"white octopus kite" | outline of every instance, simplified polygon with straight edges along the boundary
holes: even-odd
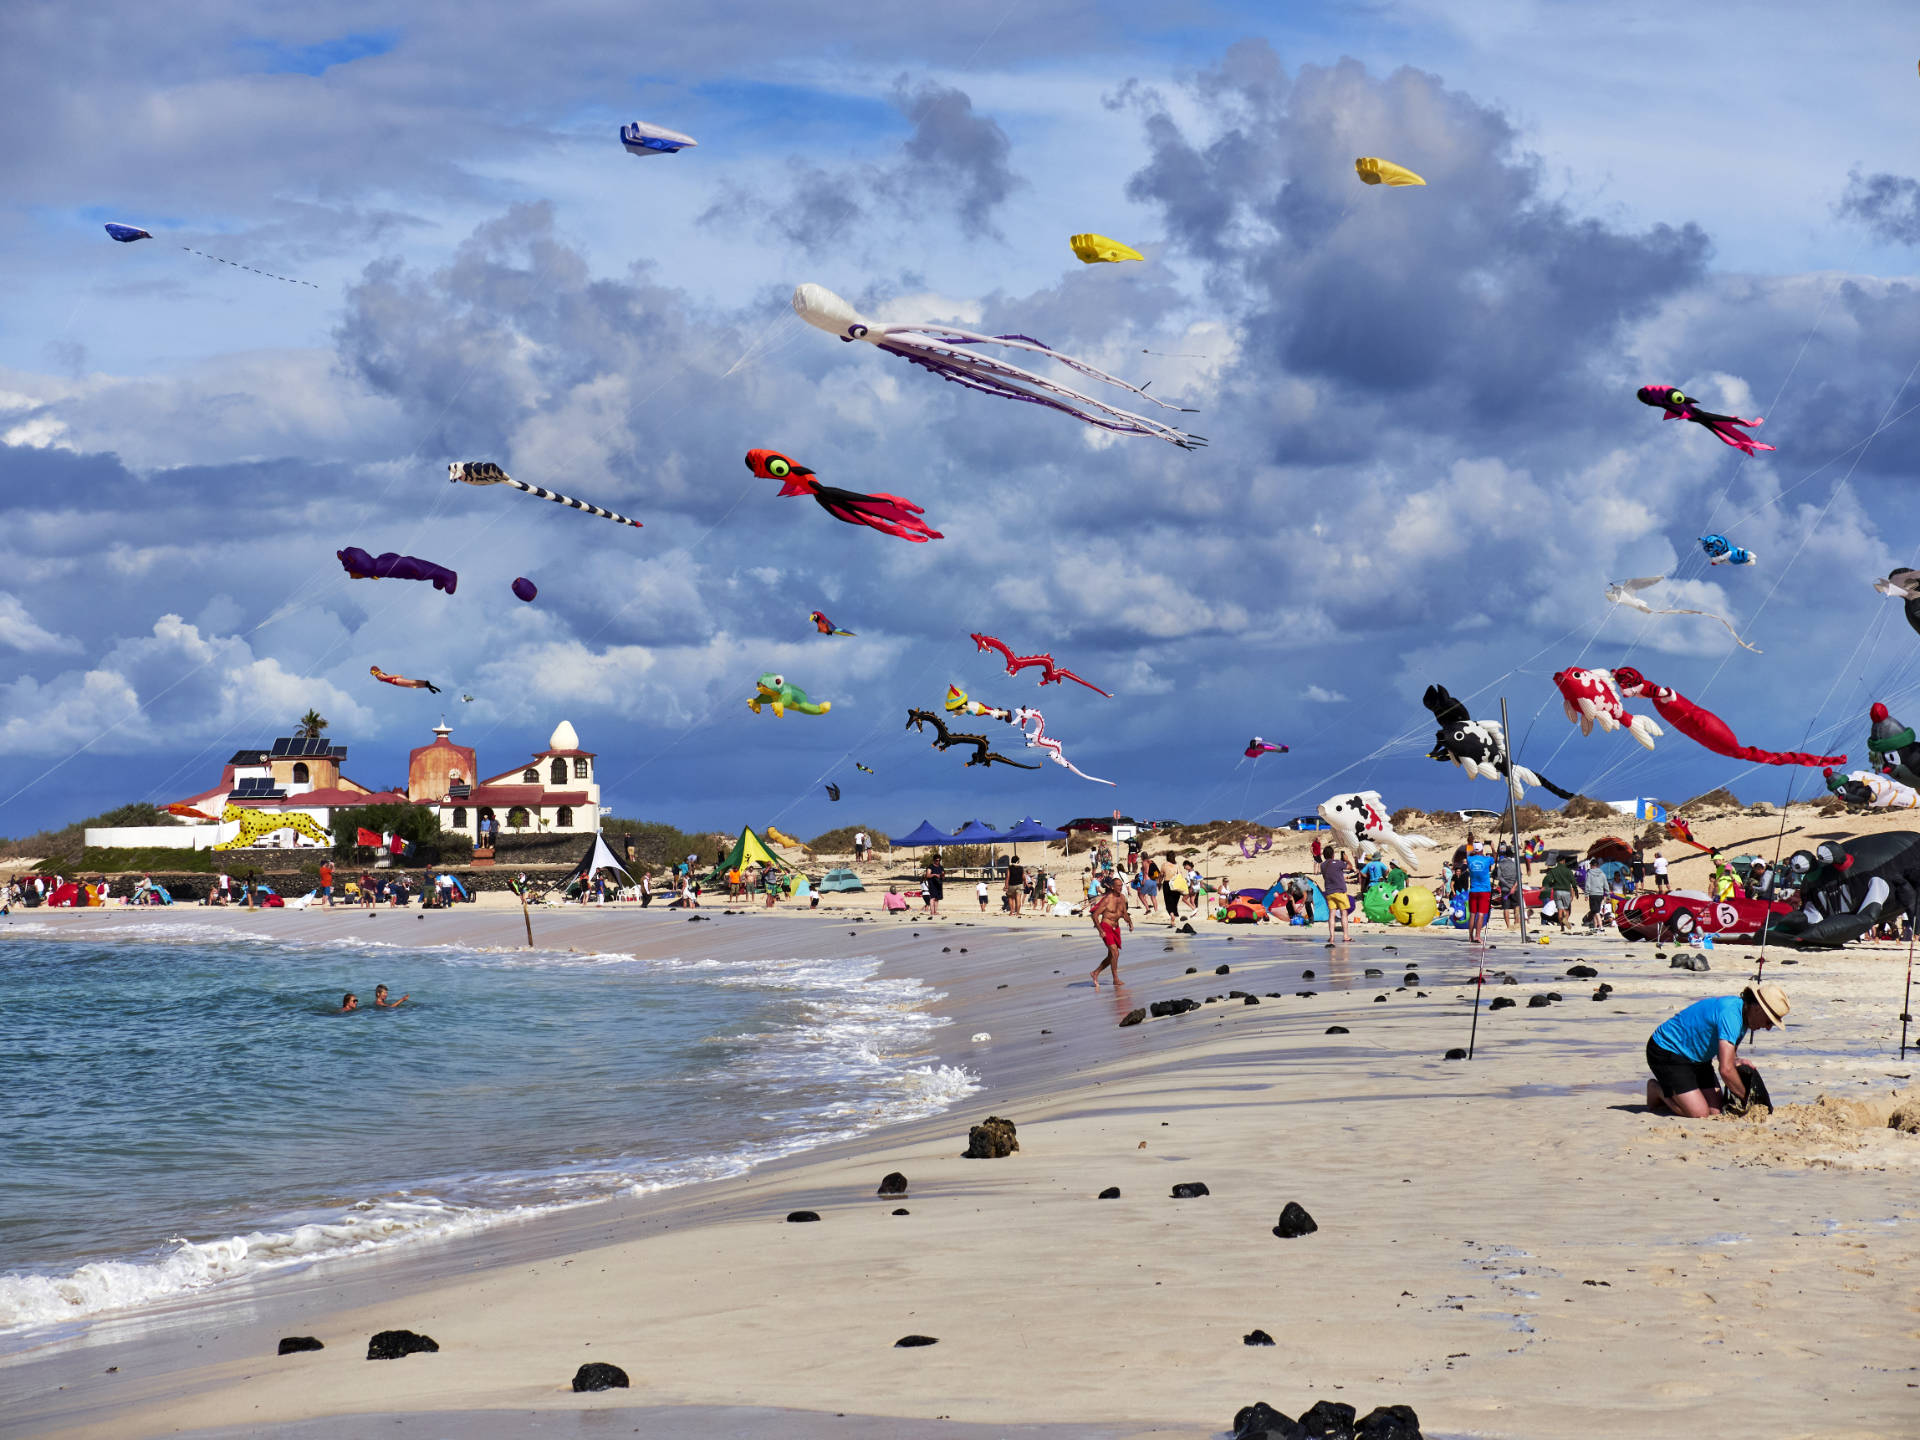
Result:
[[[1044,717],[1040,711],[1027,707],[1019,707],[1012,713],[1011,722],[1021,729],[1027,748],[1040,748],[1047,752],[1052,760],[1078,776],[1093,782],[1113,786],[1115,782],[1087,775],[1065,759],[1062,750],[1062,743],[1046,734]],[[1034,728],[1030,731],[1026,728],[1030,722]]]
[[[1649,615],[1693,615],[1713,619],[1725,626],[1736,643],[1754,653],[1764,653],[1741,638],[1731,621],[1716,613],[1697,609],[1679,608],[1655,608],[1639,596],[1638,592],[1665,581],[1667,576],[1634,578],[1609,584],[1605,596],[1609,602],[1625,606]]]
[[[949,380],[982,392],[1051,408],[1115,433],[1156,437],[1188,450],[1207,444],[1204,438],[1105,403],[1019,367],[963,347],[998,345],[1046,356],[1080,373],[1138,395],[1170,411],[1197,413],[1147,395],[1145,391],[1023,335],[986,336],[937,323],[890,324],[872,321],[859,314],[845,299],[813,283],[797,286],[791,304],[802,320],[847,342],[862,340]]]

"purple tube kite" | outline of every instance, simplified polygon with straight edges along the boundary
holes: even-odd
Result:
[[[390,578],[429,582],[436,588],[450,595],[456,591],[458,574],[451,569],[423,559],[386,552],[376,557],[360,547],[350,547],[336,552],[338,558],[350,578]]]

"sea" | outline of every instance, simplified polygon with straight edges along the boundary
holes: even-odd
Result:
[[[651,930],[656,955],[260,938],[219,922],[95,923],[81,939],[20,912],[0,925],[0,1347],[14,1348],[82,1330],[94,1318],[296,1267],[445,1238],[613,1197],[737,1174],[763,1161],[946,1108],[978,1087],[974,1075],[930,1058],[939,992],[915,978],[881,978],[878,957],[746,953],[796,932],[772,929],[718,939],[712,926]],[[377,982],[408,999],[396,1010],[371,1008]],[[337,1013],[348,990],[364,1008]]]

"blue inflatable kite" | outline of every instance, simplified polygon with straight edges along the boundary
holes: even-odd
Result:
[[[1740,566],[1755,564],[1756,554],[1745,548],[1732,545],[1725,536],[1714,533],[1700,537],[1700,543],[1711,564],[1728,564]]]

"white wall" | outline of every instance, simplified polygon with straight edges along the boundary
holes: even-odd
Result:
[[[97,848],[166,848],[188,850],[202,850],[231,839],[239,830],[238,821],[213,825],[197,825],[90,828],[84,831],[84,845]]]

